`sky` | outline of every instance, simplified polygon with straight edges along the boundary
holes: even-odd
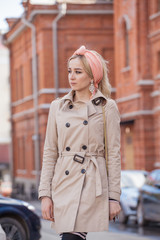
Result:
[[[3,32],[8,30],[8,25],[6,21],[5,22],[5,18],[20,17],[22,14],[24,10],[21,3],[23,1],[21,0],[0,0],[0,31],[2,31]],[[48,4],[50,5],[55,4],[55,0],[30,0],[30,3],[33,4]]]
[[[8,25],[6,21],[5,22],[5,18],[18,17],[20,17],[21,16],[23,12],[23,8],[21,4],[21,0],[0,0],[0,31],[6,31],[8,29]]]

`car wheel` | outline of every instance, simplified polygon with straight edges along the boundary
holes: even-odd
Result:
[[[125,215],[123,208],[122,208],[120,213],[119,216],[119,222],[123,224],[127,224],[128,220],[128,216]]]
[[[6,234],[6,240],[26,240],[26,235],[25,230],[21,224],[15,219],[7,217],[5,217],[0,219],[0,223],[3,229]]]
[[[147,224],[147,221],[146,221],[144,216],[143,207],[141,202],[139,202],[137,210],[137,222],[139,226],[143,226]]]

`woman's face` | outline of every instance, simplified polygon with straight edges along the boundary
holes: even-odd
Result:
[[[91,79],[85,71],[83,67],[83,65],[80,59],[78,57],[74,59],[72,59],[70,60],[68,68],[68,75],[69,83],[72,89],[73,90],[77,91],[81,91],[89,89],[89,84],[90,86]]]

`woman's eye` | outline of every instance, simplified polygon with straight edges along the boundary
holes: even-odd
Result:
[[[76,74],[81,74],[83,72],[79,71],[76,71]]]
[[[71,70],[68,70],[68,73],[71,73]]]

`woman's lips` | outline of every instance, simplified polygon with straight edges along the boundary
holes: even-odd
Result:
[[[72,85],[76,85],[76,83],[69,83]]]

